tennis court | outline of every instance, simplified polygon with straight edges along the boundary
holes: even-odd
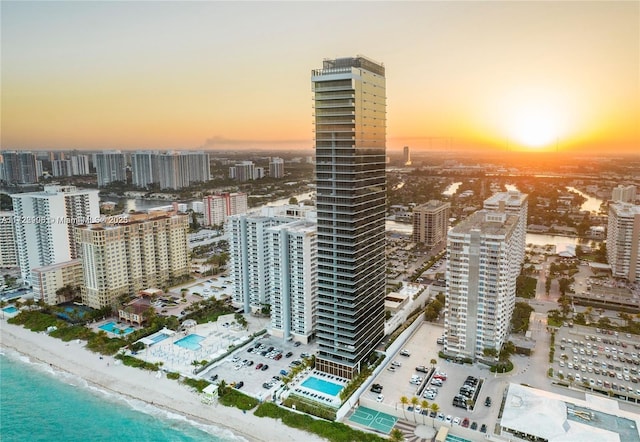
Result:
[[[360,406],[354,412],[349,419],[351,421],[360,425],[374,429],[385,434],[389,434],[398,420],[399,419],[391,415]]]

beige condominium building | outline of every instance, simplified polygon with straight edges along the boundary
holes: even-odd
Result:
[[[71,301],[75,296],[80,295],[80,289],[84,282],[84,278],[82,265],[82,261],[78,259],[72,260],[41,267],[32,269],[32,274],[34,298],[38,300],[42,299],[46,304],[53,305]],[[58,291],[66,287],[69,289],[58,292]]]
[[[436,200],[432,200],[424,204],[415,207],[413,211],[413,242],[423,244],[427,247],[432,248],[445,241],[449,225],[450,203]]]
[[[119,296],[133,294],[141,290],[153,287],[161,288],[171,285],[176,278],[189,274],[190,267],[187,244],[188,216],[184,214],[161,212],[139,213],[108,220],[104,223],[81,226],[76,229],[76,236],[83,265],[85,283],[81,290],[83,303],[95,309],[117,304]]]

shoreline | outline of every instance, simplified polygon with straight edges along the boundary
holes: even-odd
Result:
[[[115,363],[115,359],[110,356],[103,356],[86,349],[84,341],[73,341],[65,342],[42,333],[33,332],[21,326],[10,324],[4,320],[0,320],[0,348],[10,349],[28,358],[82,379],[88,384],[123,397],[144,402],[164,411],[182,416],[190,421],[219,428],[221,437],[252,442],[299,441],[319,442],[323,440],[316,435],[289,427],[274,419],[257,417],[250,411],[245,414],[239,409],[218,404],[210,405],[202,404],[198,393],[189,387],[164,377],[156,379],[156,372],[147,371]]]

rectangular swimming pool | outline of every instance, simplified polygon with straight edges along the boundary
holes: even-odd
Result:
[[[195,334],[191,334],[173,343],[174,344],[187,349],[195,351],[201,349],[199,343],[205,339],[205,338],[199,335]]]
[[[3,311],[7,313],[14,313],[18,312],[18,309],[14,306],[11,306],[3,308]]]
[[[150,339],[155,343],[161,342],[163,340],[169,337],[170,336],[166,334],[161,332],[160,332],[148,337]]]
[[[302,386],[332,396],[337,396],[344,387],[342,385],[327,381],[321,379],[313,376],[311,376],[300,385]]]

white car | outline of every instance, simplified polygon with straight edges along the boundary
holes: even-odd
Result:
[[[451,415],[447,415],[445,419],[446,424],[447,423],[451,423],[453,419]]]
[[[384,400],[384,396],[383,394],[379,394],[376,399],[377,402],[382,402]]]
[[[452,422],[453,425],[460,425],[461,421],[462,420],[458,417],[455,417]]]

